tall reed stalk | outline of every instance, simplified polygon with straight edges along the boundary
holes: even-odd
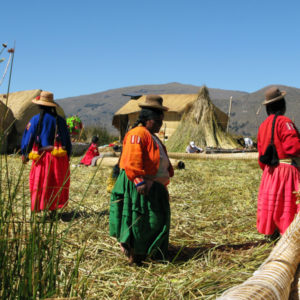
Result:
[[[78,285],[78,271],[84,248],[78,252],[78,256],[68,274],[62,274],[60,271],[60,261],[62,258],[62,251],[68,228],[62,232],[59,231],[59,222],[58,218],[51,220],[47,212],[35,213],[30,214],[29,209],[30,199],[27,186],[22,179],[24,166],[21,167],[21,170],[17,176],[7,172],[12,167],[4,154],[0,158],[0,299],[41,299],[49,297],[57,296],[62,294],[66,297],[71,296],[77,296],[79,292],[74,289],[72,285]],[[68,227],[72,227],[72,222],[70,222]],[[62,287],[60,283],[65,283]],[[84,287],[81,291],[85,291]]]

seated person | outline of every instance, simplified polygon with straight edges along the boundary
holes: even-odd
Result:
[[[195,141],[191,141],[189,145],[187,146],[186,151],[188,153],[199,153],[203,152],[203,149],[199,147],[196,146],[194,142]]]
[[[244,140],[245,144],[245,148],[251,149],[253,146],[253,142],[251,138],[247,137],[245,137]]]
[[[93,136],[91,145],[90,146],[82,159],[81,158],[80,164],[83,164],[87,166],[92,165],[90,166],[95,166],[97,161],[100,157],[100,155],[98,149],[98,143],[99,139],[97,136]]]

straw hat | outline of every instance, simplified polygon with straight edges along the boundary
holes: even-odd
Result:
[[[147,95],[144,103],[140,103],[139,106],[142,108],[153,108],[165,111],[167,111],[169,108],[162,105],[163,101],[163,98],[161,96],[155,95]]]
[[[32,100],[33,103],[40,105],[53,107],[57,107],[57,105],[54,101],[54,97],[53,93],[46,91],[42,91],[39,96]]]
[[[277,87],[270,87],[265,93],[265,101],[261,104],[267,105],[269,104],[280,100],[283,99],[286,94],[286,92],[284,91],[281,92]]]

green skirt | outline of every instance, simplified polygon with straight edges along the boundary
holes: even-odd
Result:
[[[137,190],[133,182],[128,179],[124,170],[121,170],[111,194],[109,225],[110,235],[117,238],[119,242],[128,244],[133,250],[135,254],[142,255],[150,255],[156,258],[160,258],[165,259],[167,255],[170,224],[170,216],[169,195],[167,189],[160,183],[154,182],[147,196],[140,195]]]

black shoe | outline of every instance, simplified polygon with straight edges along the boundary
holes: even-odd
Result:
[[[270,242],[272,242],[278,240],[280,238],[280,234],[278,230],[279,229],[274,229],[276,230],[272,233],[274,234],[269,235],[265,235],[266,239]]]

